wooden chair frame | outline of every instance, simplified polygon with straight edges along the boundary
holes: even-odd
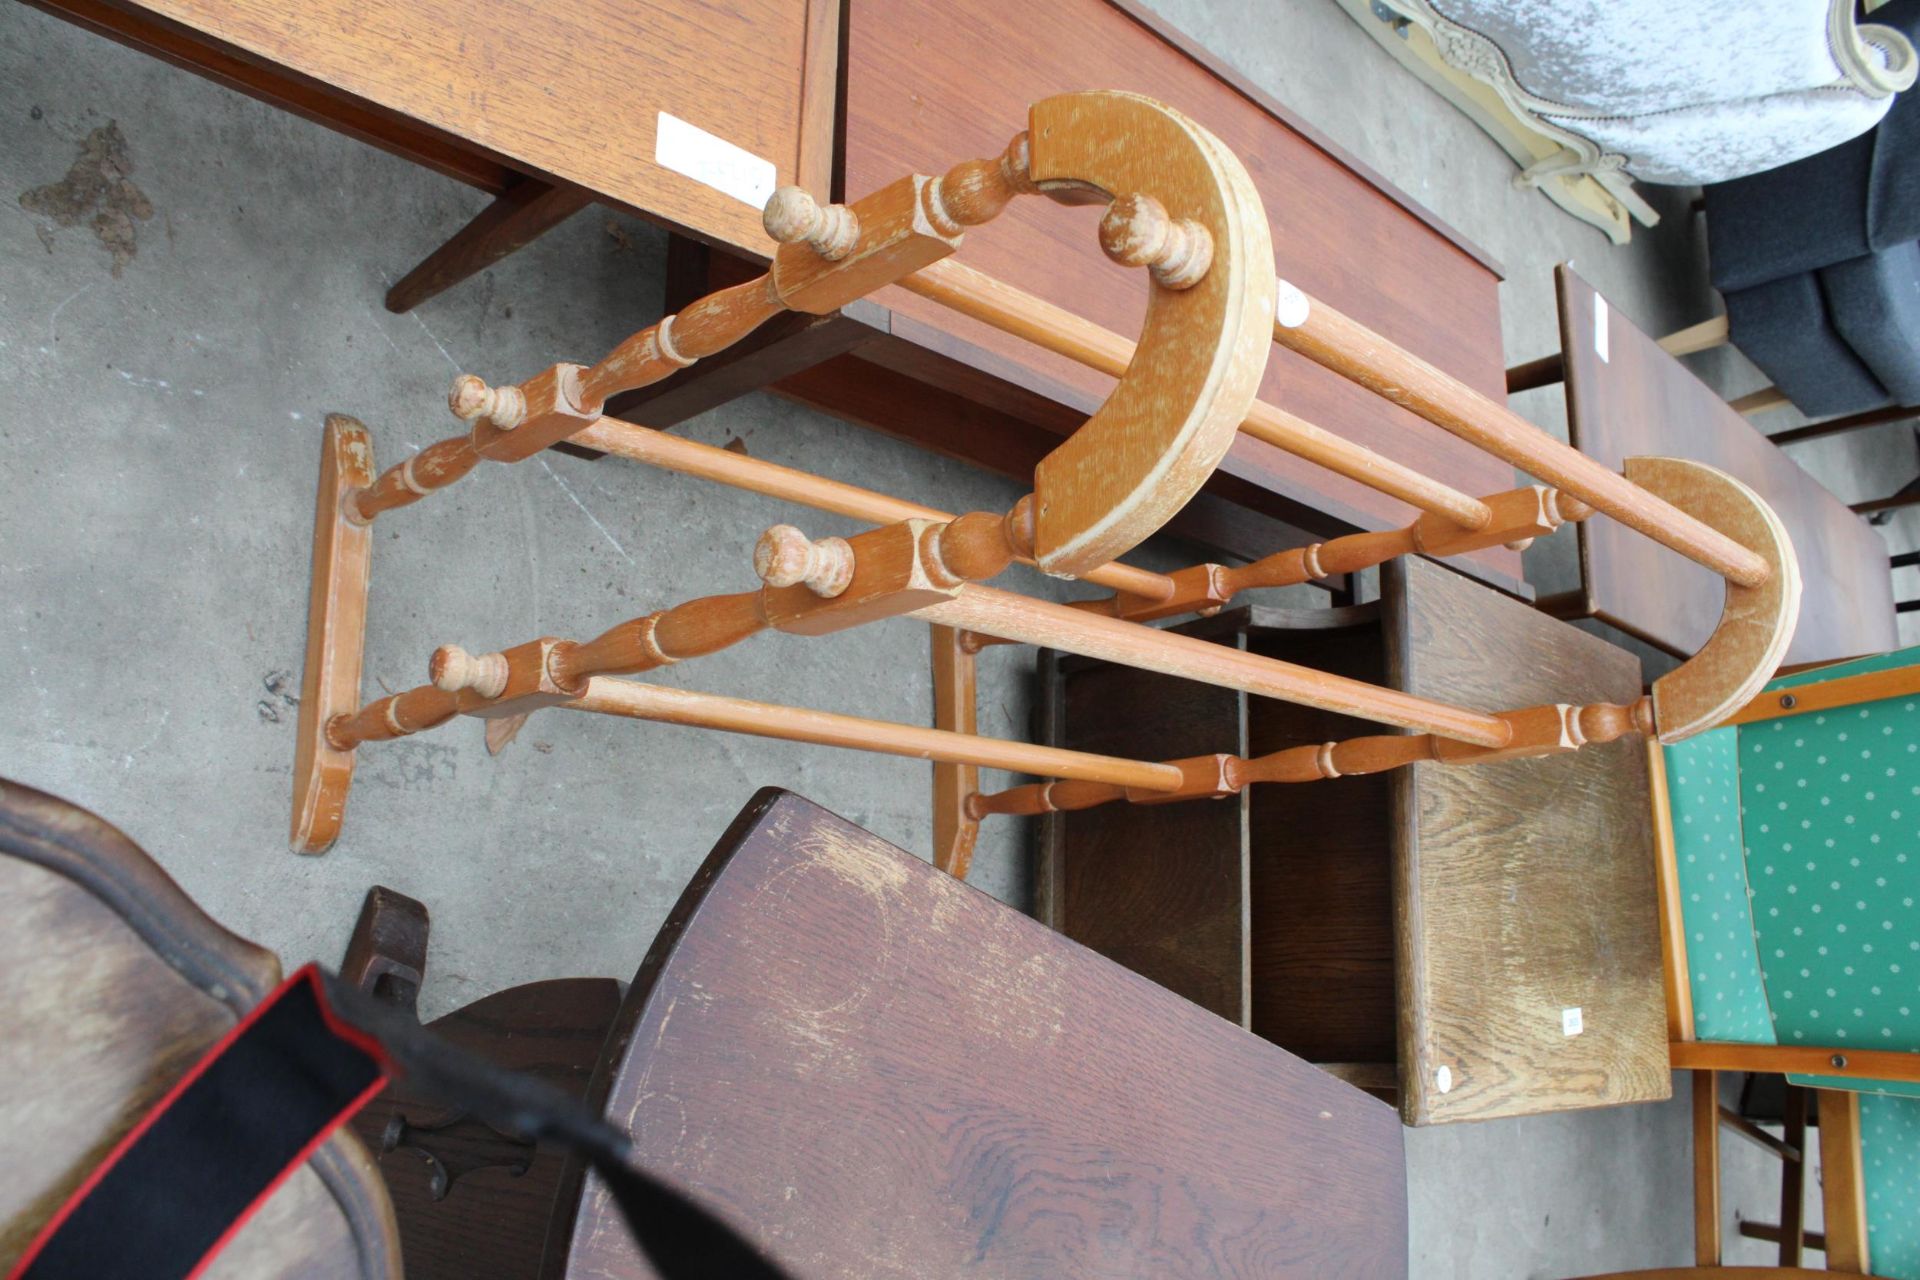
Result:
[[[449,405],[471,428],[376,476],[368,430],[345,416],[327,419],[318,494],[307,658],[295,773],[293,847],[320,853],[338,833],[357,748],[470,715],[495,721],[495,744],[531,711],[554,706],[927,758],[935,762],[936,862],[963,876],[980,818],[1121,801],[1151,803],[1232,795],[1254,782],[1297,782],[1430,760],[1458,764],[1566,752],[1638,731],[1672,742],[1720,722],[1772,673],[1792,633],[1800,582],[1789,540],[1765,504],[1722,472],[1676,459],[1634,459],[1617,475],[1275,275],[1264,213],[1240,163],[1206,131],[1164,105],[1131,94],[1089,91],[1042,100],[1002,156],[963,163],[939,177],[912,175],[849,205],[821,206],[796,187],[776,192],[764,221],[780,247],[767,274],[709,295],[630,337],[595,365],[558,364],[514,387],[456,378]],[[760,590],[698,599],[626,622],[585,643],[546,636],[479,657],[451,644],[435,650],[427,684],[362,706],[359,688],[372,522],[491,461],[518,462],[564,440],[877,524],[854,538],[813,541],[789,525],[767,530],[753,553]],[[1120,379],[1104,406],[1035,469],[1035,490],[1006,513],[948,513],[603,417],[606,398],[653,382],[725,348],[784,311],[829,313],[888,283],[896,284]],[[1443,703],[1166,633],[1145,622],[1224,606],[1238,591],[1313,581],[1416,552],[1438,557],[1527,541],[1598,513],[1615,517],[1726,578],[1724,622],[1700,653],[1631,705],[1549,705],[1486,712]],[[1351,714],[1411,732],[1293,749],[1253,760],[1222,754],[1172,761],[1124,760],[978,736],[973,730],[973,654],[995,641],[1041,645]],[[1203,485],[1240,430],[1406,501],[1422,513],[1404,528],[1336,538],[1235,567],[1207,563],[1164,575],[1114,560],[1160,527]],[[820,635],[904,614],[933,624],[937,727],[907,726],[614,679],[716,651],[766,629]],[[1138,345],[949,259],[965,233],[1029,193],[1069,203],[1106,201],[1100,244],[1116,263],[1148,269],[1150,305]],[[1255,398],[1272,341],[1284,345],[1540,478],[1543,483],[1474,498]],[[1017,559],[1110,589],[1110,596],[1060,605],[983,585]],[[979,795],[979,766],[1030,772],[1055,781]]]
[[[1766,1045],[1696,1040],[1675,842],[1664,756],[1657,740],[1647,743],[1654,825],[1660,923],[1672,1066],[1694,1072],[1695,1218],[1697,1269],[1627,1273],[1645,1280],[1667,1277],[1721,1277],[1726,1280],[1868,1271],[1870,1266],[1859,1138],[1859,1094],[1840,1090],[1817,1090],[1826,1230],[1817,1242],[1800,1228],[1801,1154],[1804,1147],[1804,1098],[1799,1125],[1794,1124],[1793,1100],[1801,1091],[1789,1086],[1788,1135],[1782,1144],[1718,1106],[1718,1072],[1801,1074],[1920,1083],[1920,1053],[1856,1049],[1842,1046]],[[1779,1241],[1781,1269],[1722,1268],[1717,1131],[1724,1124],[1785,1160],[1780,1224],[1750,1234]],[[1829,679],[1756,695],[1724,722],[1739,726],[1920,693],[1920,668],[1904,667]],[[1802,1271],[1797,1267],[1803,1246],[1825,1249],[1829,1272]]]

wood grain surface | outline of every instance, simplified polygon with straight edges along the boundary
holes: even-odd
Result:
[[[1420,763],[1391,775],[1400,791],[1395,898],[1400,970],[1402,1111],[1411,1123],[1482,1118],[1667,1098],[1670,1088],[1644,747],[1624,738],[1561,756],[1469,766]],[[1394,684],[1491,706],[1630,701],[1643,690],[1640,663],[1623,650],[1419,559],[1386,565],[1382,583]],[[1582,1029],[1569,1035],[1562,1017],[1577,1008]],[[1452,1087],[1441,1090],[1436,1075],[1445,1067]]]
[[[799,798],[771,789],[756,796],[693,880],[635,981],[611,1057],[608,1114],[634,1136],[636,1155],[733,1219],[798,1277],[1393,1277],[1407,1274],[1402,1136],[1390,1109]],[[568,1276],[646,1277],[605,1195],[591,1182],[571,1235]]]
[[[264,0],[105,0],[145,28],[188,38],[179,47],[193,64],[219,59],[272,72],[261,95],[333,125],[339,115],[363,136],[431,134],[452,140],[451,150],[487,157],[514,171],[582,188],[606,201],[764,257],[769,249],[758,208],[655,162],[656,125],[663,110],[774,165],[776,183],[825,180],[835,48],[832,0],[739,0],[720,6],[685,0],[543,4],[504,0],[336,0],[292,6]],[[44,0],[44,7],[64,13],[69,0]],[[222,68],[215,78],[243,79]]]
[[[1290,1051],[1382,1090],[1398,1067],[1402,1118],[1413,1124],[1569,1109],[1667,1096],[1669,1082],[1644,747],[1631,738],[1548,758],[1460,766],[1425,762],[1384,773],[1251,786],[1239,814],[1219,802],[1103,806],[1045,818],[1036,891],[1043,919],[1188,997],[1217,1008],[1239,966],[1228,948],[1238,916],[1229,872],[1244,861],[1248,1026]],[[1189,635],[1344,676],[1487,707],[1630,701],[1640,694],[1640,667],[1629,654],[1421,558],[1384,565],[1381,603],[1324,610],[1241,608],[1177,628]],[[1168,740],[1168,753],[1241,750],[1255,756],[1371,733],[1375,727],[1346,715],[1250,696],[1236,725],[1211,689],[1142,672],[1062,659],[1043,707],[1042,740],[1075,748],[1113,740],[1131,724]],[[1581,1032],[1564,1035],[1562,1012],[1581,1009]],[[1437,1089],[1435,1070],[1445,1065],[1448,1090]],[[1186,740],[1207,725],[1211,741]]]
[[[1804,586],[1797,627],[1785,661],[1800,663],[1882,652],[1898,645],[1885,540],[1686,368],[1611,306],[1606,306],[1608,359],[1602,361],[1596,347],[1596,290],[1564,265],[1556,270],[1566,370],[1566,392],[1572,443],[1597,461],[1617,470],[1633,455],[1672,456],[1708,463],[1748,485],[1775,510],[1794,545]],[[1719,620],[1724,590],[1714,574],[1606,518],[1593,518],[1578,526],[1586,612],[1676,654],[1692,654],[1710,636]]]
[[[0,1046],[0,1269],[9,1269],[55,1210],[182,1075],[281,980],[277,957],[220,928],[127,836],[90,813],[38,791],[0,779],[0,898],[9,905],[8,929],[0,933],[0,967],[8,988],[6,1033]],[[211,1280],[299,1277],[315,1280],[399,1280],[401,1252],[390,1205],[366,1148],[349,1132],[331,1137],[270,1196],[203,1273]]]
[[[1250,957],[1254,1030],[1312,1061],[1391,1064],[1397,1061],[1391,883],[1391,773],[1252,787],[1250,901],[1254,925]],[[1249,646],[1258,652],[1385,684],[1388,673],[1378,604],[1335,610],[1253,609],[1248,616]],[[1249,751],[1256,755],[1378,731],[1367,721],[1304,707],[1261,702],[1249,727]]]
[[[397,1217],[409,1280],[530,1280],[539,1275],[549,1227],[557,1212],[569,1218],[580,1191],[579,1172],[558,1147],[510,1139],[470,1116],[399,1080],[355,1116],[351,1126],[375,1152]],[[501,1068],[539,1078],[575,1099],[583,1099],[623,994],[621,982],[610,979],[550,979],[495,992],[428,1024],[428,1029],[452,1046]],[[449,1181],[436,1189],[434,1163]],[[402,1126],[391,1145],[385,1140],[397,1120]]]
[[[1149,806],[1118,804],[1045,818],[1038,874],[1049,880],[1035,896],[1049,907],[1038,914],[1047,925],[1240,1026],[1249,1026],[1247,798],[1243,795],[1220,800]],[[1246,694],[1048,651],[1042,663],[1052,665],[1057,714],[1083,749],[1167,759],[1221,752],[1244,753]]]
[[[1496,273],[1362,174],[1124,9],[1100,0],[1041,0],[1011,8],[985,0],[848,0],[843,190],[851,196],[875,189],[906,171],[939,172],[959,156],[998,154],[1009,134],[1025,125],[1027,105],[1052,94],[1091,87],[1127,89],[1163,100],[1219,137],[1245,164],[1266,207],[1279,273],[1492,397],[1505,399]],[[1024,200],[970,236],[958,259],[1131,338],[1139,332],[1147,295],[1140,275],[1106,261],[1096,242],[1099,208],[1070,209]],[[1510,488],[1511,468],[1291,352],[1274,351],[1261,392],[1271,402],[1474,495]],[[896,288],[874,295],[897,315],[893,331],[935,351],[978,363],[982,353],[1008,362],[996,371],[1086,413],[1105,396],[1113,381]],[[1348,523],[1373,528],[1406,524],[1415,513],[1405,505],[1250,438],[1237,440],[1222,469]],[[1497,547],[1475,557],[1518,580],[1518,555]]]

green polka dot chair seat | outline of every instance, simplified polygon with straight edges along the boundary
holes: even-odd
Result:
[[[1920,695],[1897,697],[1718,729],[1664,749],[1695,1038],[1705,1041],[1832,1046],[1920,1052]],[[1874,1274],[1920,1280],[1920,1084],[1793,1076],[1807,1087],[1859,1089],[1872,1263]],[[1768,692],[1920,663],[1918,648],[1783,677],[1767,686]]]

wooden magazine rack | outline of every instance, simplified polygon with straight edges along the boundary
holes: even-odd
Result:
[[[549,706],[926,758],[934,762],[936,863],[964,877],[980,818],[1125,802],[1153,803],[1228,796],[1253,783],[1303,782],[1433,760],[1456,764],[1566,752],[1635,732],[1677,741],[1731,715],[1772,673],[1790,638],[1800,587],[1791,545],[1773,514],[1743,485],[1703,464],[1647,457],[1617,475],[1277,277],[1265,214],[1240,162],[1200,126],[1154,100],[1119,92],[1081,92],[1042,100],[1000,158],[964,162],[940,177],[912,175],[849,205],[821,206],[796,187],[775,193],[764,219],[779,248],[766,275],[707,296],[629,338],[595,365],[557,364],[518,386],[491,387],[469,374],[456,379],[449,404],[472,428],[376,476],[367,428],[337,414],[324,427],[292,831],[296,851],[322,852],[338,835],[357,749],[469,715],[507,725]],[[447,644],[433,653],[428,684],[361,705],[360,672],[373,521],[461,478],[482,459],[517,463],[563,440],[876,524],[868,533],[814,541],[785,524],[764,532],[752,555],[760,589],[697,599],[625,622],[586,642],[544,637],[480,656]],[[1005,513],[948,513],[601,416],[607,397],[651,383],[728,347],[783,310],[829,313],[893,283],[1119,379],[1102,408],[1035,468],[1033,492]],[[1221,607],[1243,590],[1308,582],[1416,552],[1439,557],[1527,541],[1599,512],[1721,573],[1728,585],[1722,624],[1699,653],[1634,703],[1474,710],[1157,630],[1145,622]],[[1245,758],[1222,754],[1170,761],[1129,760],[983,737],[974,732],[973,659],[983,644],[1038,644],[1365,718],[1405,731]],[[1164,575],[1117,562],[1195,496],[1240,430],[1405,501],[1424,513],[1405,528],[1340,537],[1233,567],[1207,563]],[[767,629],[816,636],[903,614],[932,623],[937,727],[901,725],[617,679],[717,651]],[[988,223],[1016,196],[1106,202],[1099,241],[1114,262],[1147,269],[1149,305],[1138,345],[950,259],[968,228]],[[1512,463],[1545,482],[1483,497],[1467,495],[1255,398],[1272,342],[1279,342]],[[1060,605],[983,585],[1017,559],[1109,589],[1104,597]],[[987,795],[976,790],[979,766],[1032,773],[1051,780]]]

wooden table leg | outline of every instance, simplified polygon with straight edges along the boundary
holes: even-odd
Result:
[[[1694,1214],[1697,1264],[1702,1267],[1717,1267],[1721,1259],[1721,1214],[1719,1148],[1719,1113],[1717,1071],[1697,1070],[1692,1073],[1694,1168]]]
[[[1780,1267],[1799,1267],[1802,1259],[1805,1168],[1806,1164],[1806,1126],[1807,1092],[1789,1083],[1785,1086],[1783,1109],[1784,1130],[1783,1142],[1800,1155],[1783,1161],[1780,1218],[1779,1263]]]
[[[297,729],[291,843],[297,853],[324,853],[338,834],[352,777],[355,753],[336,749],[327,739],[327,724],[335,715],[350,714],[359,708],[368,576],[373,527],[348,520],[342,507],[348,493],[372,485],[375,475],[372,443],[365,425],[343,415],[329,415],[325,424],[316,503],[306,655]]]
[[[933,857],[936,866],[961,880],[967,875],[978,834],[978,820],[969,814],[969,802],[979,789],[979,768],[971,764],[933,763]],[[977,733],[977,702],[974,653],[964,647],[958,630],[936,624],[930,626],[934,696],[934,727],[969,734]]]
[[[1870,1260],[1865,1212],[1866,1197],[1860,1139],[1859,1094],[1850,1091],[1823,1089],[1816,1092],[1818,1103],[1827,1264],[1830,1271],[1860,1274],[1869,1272]]]
[[[557,185],[526,177],[496,198],[471,221],[391,287],[384,303],[391,312],[404,313],[527,245],[592,201],[586,192],[574,187]]]

